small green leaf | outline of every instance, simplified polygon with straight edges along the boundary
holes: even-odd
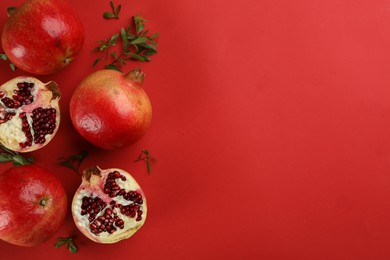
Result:
[[[9,64],[9,65],[12,71],[16,71],[16,66],[12,63]]]
[[[117,33],[113,35],[110,40],[110,43],[116,43],[117,38],[118,40],[119,34]]]
[[[0,163],[5,163],[12,162],[13,160],[13,155],[6,153],[0,153]]]
[[[111,19],[115,18],[115,15],[109,12],[105,12],[104,14],[103,12],[103,18],[107,19]]]
[[[134,45],[143,44],[141,43],[146,43],[147,39],[144,37],[141,37],[137,38],[131,41],[130,43]]]
[[[112,64],[109,64],[104,68],[109,69],[115,70],[121,72],[122,72],[116,65]]]
[[[115,12],[115,6],[113,2],[114,1],[110,1],[110,6],[113,12]]]
[[[9,60],[8,59],[7,56],[3,53],[0,54],[0,59],[4,60],[5,61]]]
[[[146,50],[148,51],[144,51],[143,54],[147,56],[149,56],[157,54],[157,51],[153,50]]]
[[[59,241],[56,243],[54,245],[55,248],[58,248],[66,244],[67,242],[68,244],[68,240],[65,238],[59,238]]]
[[[93,67],[94,67],[104,58],[97,58],[93,63]]]
[[[121,31],[121,36],[123,43],[123,44],[125,48],[128,44],[128,39],[126,35],[127,35],[127,34],[124,28],[122,26]]]
[[[69,241],[68,248],[71,254],[73,254],[77,253],[78,249],[74,242],[73,243],[73,239],[70,239]]]
[[[141,46],[140,47],[144,48],[145,49],[152,50],[156,52],[157,52],[156,47],[154,45],[147,43],[143,43],[139,45]]]
[[[117,7],[116,11],[115,12],[116,18],[119,19],[119,14],[121,10],[121,6],[122,7],[120,3]]]
[[[71,155],[67,157],[62,157],[58,158],[58,160],[59,164],[70,169],[74,171],[78,174],[80,175],[80,168],[81,164],[85,158],[88,154],[88,152],[86,151],[79,152],[81,153]]]
[[[144,58],[141,56],[137,54],[133,53],[129,53],[130,56],[134,59],[140,61],[144,61]]]
[[[116,52],[112,52],[111,54],[115,59],[117,56]]]
[[[160,36],[160,33],[155,33],[151,36],[149,37],[153,38],[156,38]]]

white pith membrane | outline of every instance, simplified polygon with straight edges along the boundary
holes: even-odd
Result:
[[[36,150],[44,146],[49,143],[56,133],[59,127],[60,119],[59,101],[61,96],[56,83],[52,81],[44,83],[35,78],[20,76],[9,81],[0,86],[0,143],[8,149],[18,152],[28,152]],[[34,138],[33,117],[33,110],[40,108],[46,110],[55,109],[56,113],[55,124],[55,129],[52,129],[49,133],[42,135],[42,143],[38,142],[38,140]],[[18,107],[7,107],[5,99],[9,99],[15,101],[14,97],[21,93],[25,89],[18,87],[18,84],[22,84],[26,85],[30,84],[31,88],[30,92],[33,98],[30,104],[21,103]],[[22,130],[23,121],[27,121],[32,136],[33,136],[31,145],[21,145],[28,141],[26,135]],[[25,113],[25,120],[20,117],[21,113]],[[10,118],[6,119],[10,114],[15,114]]]
[[[79,188],[75,193],[72,204],[72,214],[76,225],[84,235],[93,241],[100,243],[114,243],[132,236],[145,222],[147,214],[147,207],[145,195],[136,181],[129,173],[120,169],[114,168],[103,170],[97,167],[85,170],[82,177],[82,182]],[[123,195],[118,195],[111,197],[103,191],[110,173],[114,173],[118,171],[121,176],[124,176],[125,180],[116,177],[115,182],[120,188],[120,190],[115,191],[115,195],[123,189],[127,193],[132,192],[142,195],[142,203],[137,203],[137,200],[125,199]],[[106,204],[95,206],[97,209],[95,215],[91,217],[90,211],[94,211],[90,208],[86,209],[83,205],[83,198],[92,198],[94,202],[100,198]],[[130,205],[135,205],[141,213],[130,216],[121,212],[121,207],[133,207]],[[113,233],[106,230],[98,232],[91,232],[91,225],[95,225],[98,230],[100,225],[109,225],[111,230],[115,230]],[[116,220],[111,220],[113,223],[105,222],[98,219],[107,218],[107,209],[112,212],[107,219],[119,219],[123,221],[123,226],[117,225]],[[81,214],[83,207],[88,213]],[[113,201],[117,206],[113,207]]]

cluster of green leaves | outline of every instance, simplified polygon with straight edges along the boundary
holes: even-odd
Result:
[[[81,164],[85,158],[88,154],[88,152],[86,151],[82,151],[82,152],[65,157],[60,157],[58,160],[60,165],[64,166],[68,168],[69,168],[75,172],[80,175],[80,168]]]
[[[157,54],[157,47],[156,38],[159,37],[159,33],[156,33],[149,35],[149,30],[145,28],[146,20],[139,16],[134,16],[132,19],[132,23],[125,28],[121,27],[120,33],[117,33],[107,39],[97,41],[100,45],[93,50],[93,52],[98,52],[102,54],[102,56],[98,58],[93,62],[93,66],[96,66],[102,60],[105,62],[104,67],[107,69],[112,69],[121,71],[121,66],[126,64],[127,61],[131,60],[135,60],[143,62],[150,61],[150,56]],[[121,41],[122,47],[119,54],[113,50],[113,47],[119,44],[119,38]]]
[[[9,65],[12,71],[15,71],[16,70],[16,66],[11,62],[9,60],[5,53],[0,53],[0,60],[9,61]]]
[[[121,8],[121,4],[119,4],[116,8],[113,2],[111,1],[110,0],[110,5],[112,12],[104,12],[103,14],[103,18],[108,19],[119,19],[119,15]]]
[[[74,244],[74,239],[71,237],[60,237],[56,243],[54,245],[55,248],[58,248],[62,246],[66,246],[71,254],[73,254],[77,253],[78,249],[75,243]]]
[[[3,146],[0,146],[0,150],[1,148],[2,152],[0,152],[0,163],[7,163],[12,162],[13,164],[13,166],[20,166],[33,163],[34,161],[35,160],[31,157],[26,158],[21,155],[18,153],[8,149]]]
[[[146,162],[148,174],[150,174],[152,169],[152,162],[156,160],[155,158],[151,156],[148,150],[144,149],[143,149],[139,155],[139,156],[134,162],[144,161]]]

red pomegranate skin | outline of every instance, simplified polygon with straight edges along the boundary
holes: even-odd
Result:
[[[67,211],[67,199],[65,191],[62,184],[52,173],[45,169],[31,164],[22,166],[13,167],[0,174],[0,239],[15,245],[29,247],[38,245],[46,241],[52,237],[64,221]]]
[[[69,5],[66,0],[28,0],[15,10],[10,16],[4,27],[2,34],[2,43],[3,49],[8,58],[20,69],[27,72],[38,75],[46,75],[54,73],[63,69],[76,57],[81,50],[84,42],[84,29],[80,19]]]
[[[143,75],[131,72],[126,74],[113,70],[106,69],[94,72],[82,81],[73,94],[70,103],[70,114],[72,122],[77,131],[86,139],[93,144],[104,149],[110,150],[124,147],[132,144],[139,140],[146,132],[150,126],[152,115],[152,109],[150,101],[146,93],[142,87]]]

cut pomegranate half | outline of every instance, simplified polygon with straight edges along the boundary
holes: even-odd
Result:
[[[18,152],[30,152],[41,148],[50,142],[56,133],[58,129],[60,121],[60,115],[59,102],[61,95],[56,83],[52,81],[44,83],[33,77],[21,77],[23,76],[12,79],[0,86],[0,143],[6,148]]]
[[[146,218],[147,210],[145,195],[136,181],[129,173],[123,170],[115,168],[107,169],[103,170],[97,167],[89,168],[83,172],[81,184],[74,196],[72,204],[72,214],[76,225],[84,235],[93,241],[100,243],[114,243],[132,236],[144,223]]]

